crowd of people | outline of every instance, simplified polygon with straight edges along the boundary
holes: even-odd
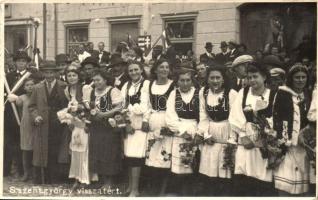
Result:
[[[26,52],[18,51],[13,57],[13,65],[8,68],[6,79],[11,89],[23,78],[23,85],[13,93],[7,91],[4,118],[4,176],[9,176],[14,165],[16,169],[16,175],[23,181],[31,180],[37,184],[70,183],[73,189],[84,187],[92,188],[111,187],[115,184],[126,184],[124,193],[128,196],[163,196],[167,195],[188,196],[300,196],[315,195],[316,87],[316,59],[309,54],[304,54],[305,44],[295,50],[298,57],[291,59],[284,50],[272,44],[263,51],[259,50],[253,55],[247,54],[247,47],[234,41],[227,42],[221,41],[220,46],[221,52],[215,55],[213,51],[213,44],[208,41],[205,45],[205,53],[199,56],[198,62],[191,52],[186,56],[178,56],[172,45],[166,49],[157,44],[152,50],[152,59],[146,60],[140,47],[131,47],[125,42],[121,42],[113,54],[104,50],[105,46],[103,42],[98,43],[98,50],[94,49],[94,43],[79,46],[77,55],[71,57],[65,54],[58,54],[54,61],[42,60],[37,70]],[[17,106],[21,119],[19,124],[13,106]]]

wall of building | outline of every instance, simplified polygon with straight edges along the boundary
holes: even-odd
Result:
[[[83,19],[90,19],[89,32],[89,40],[96,44],[101,41],[105,42],[106,49],[110,49],[109,28],[109,24],[108,17],[129,16],[141,15],[146,19],[142,19],[140,23],[140,34],[142,35],[146,32],[152,36],[152,42],[159,37],[163,29],[163,21],[160,14],[167,14],[191,12],[198,12],[196,21],[195,40],[194,52],[198,55],[204,52],[204,44],[208,41],[212,42],[215,46],[214,51],[219,52],[219,43],[224,40],[227,41],[231,39],[239,40],[239,14],[236,8],[237,4],[233,3],[213,4],[199,3],[201,4],[186,3],[182,4],[168,3],[155,3],[148,6],[144,4],[106,4],[94,3],[92,4],[58,4],[58,53],[61,53],[65,51],[65,29],[63,21],[67,21]],[[99,21],[94,20],[99,18]]]
[[[159,37],[163,29],[163,21],[160,14],[167,14],[193,12],[197,12],[195,35],[194,52],[198,55],[204,52],[204,46],[205,42],[210,41],[215,45],[214,52],[220,52],[219,45],[220,41],[228,41],[232,39],[239,40],[239,13],[237,9],[238,3],[201,3],[195,4],[191,3],[168,3],[138,4],[107,3],[71,4],[56,4],[57,32],[57,46],[55,46],[54,8],[54,4],[46,4],[47,10],[47,24],[46,38],[47,59],[55,58],[55,47],[58,53],[65,53],[65,31],[65,22],[81,20],[89,20],[89,41],[94,42],[96,47],[98,42],[103,41],[106,49],[110,50],[110,24],[108,20],[109,17],[132,16],[141,15],[139,30],[141,36],[145,33],[152,35],[152,42]],[[43,4],[13,4],[12,9],[12,18],[35,17],[39,17],[43,23]],[[43,24],[41,24],[38,30],[38,47],[43,50]]]

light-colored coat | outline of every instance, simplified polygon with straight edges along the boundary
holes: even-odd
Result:
[[[33,163],[34,166],[42,167],[46,167],[48,162],[48,157],[49,153],[48,150],[50,144],[50,151],[57,152],[59,151],[59,140],[62,130],[62,126],[58,121],[56,112],[66,107],[67,105],[67,101],[64,94],[64,89],[66,85],[63,81],[57,80],[51,93],[47,98],[46,85],[44,81],[36,85],[30,99],[29,110],[31,115],[32,123],[38,115],[43,118],[43,122],[39,126],[35,126],[34,133]],[[50,106],[48,101],[52,101]],[[49,139],[49,134],[51,136]]]

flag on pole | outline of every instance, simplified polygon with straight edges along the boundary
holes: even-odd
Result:
[[[154,43],[151,47],[150,51],[146,54],[146,52],[144,58],[146,62],[150,60],[152,56],[152,52],[153,48],[157,45],[160,40],[162,41],[164,49],[165,52],[167,49],[171,44],[171,43],[167,34],[166,30],[166,28]]]

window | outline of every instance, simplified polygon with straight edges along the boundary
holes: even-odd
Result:
[[[66,27],[66,52],[72,57],[75,55],[77,55],[77,51],[79,44],[84,44],[88,42],[88,24],[86,25],[71,25]]]
[[[138,43],[139,30],[139,26],[140,20],[142,16],[140,15],[133,15],[135,16],[130,16],[112,17],[108,17],[107,19],[110,25],[110,51],[113,52],[115,51],[119,43],[119,42],[124,41],[133,45]]]
[[[119,43],[119,42],[124,41],[128,43],[128,34],[129,34],[132,41],[136,43],[137,43],[137,39],[139,34],[138,26],[138,22],[128,22],[126,23],[112,23],[111,26],[111,51],[113,52],[116,48]]]
[[[189,50],[193,52],[195,40],[195,20],[197,13],[195,12],[193,13],[169,14],[161,15],[164,21],[164,27],[166,31],[167,36],[175,48],[175,49],[179,55],[186,55]]]
[[[29,35],[29,28],[31,28],[27,25],[19,25],[15,26],[6,26],[5,29],[5,47],[8,52],[12,54],[21,49],[25,49],[29,44],[30,46]]]

